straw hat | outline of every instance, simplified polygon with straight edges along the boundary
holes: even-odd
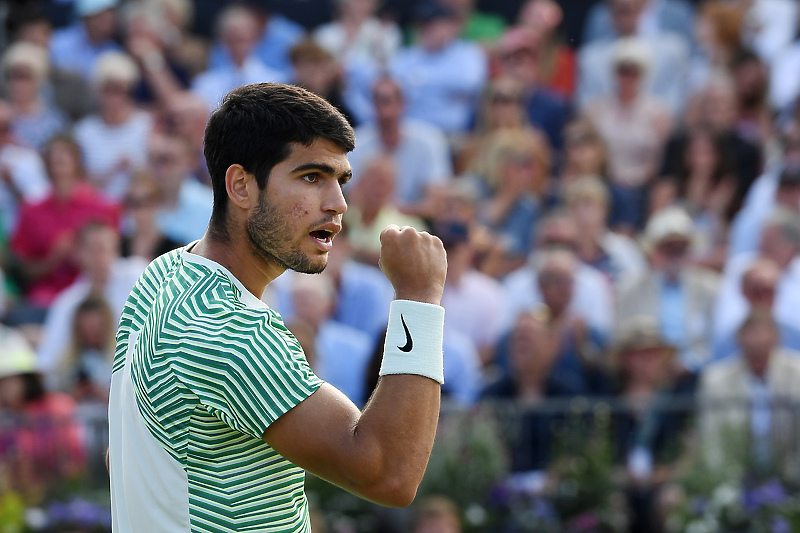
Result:
[[[37,372],[36,360],[34,351],[30,345],[21,334],[17,330],[0,325],[0,378],[16,375]]]

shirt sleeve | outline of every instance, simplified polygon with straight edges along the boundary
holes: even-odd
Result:
[[[181,356],[174,362],[173,369],[177,376],[199,399],[209,412],[233,429],[260,439],[267,428],[276,420],[316,391],[323,382],[312,371],[298,342],[286,328],[278,315],[269,310],[237,310],[194,322],[180,335],[179,346]]]

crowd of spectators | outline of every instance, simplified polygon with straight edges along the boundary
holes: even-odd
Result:
[[[81,404],[103,405],[107,398],[115,326],[129,290],[150,259],[203,236],[213,200],[201,149],[205,120],[227,90],[250,82],[294,82],[329,99],[355,127],[354,177],[344,190],[350,204],[327,270],[316,278],[288,272],[270,285],[262,299],[280,312],[319,375],[363,406],[374,386],[392,290],[378,269],[379,231],[387,224],[409,225],[439,235],[448,251],[449,269],[445,290],[444,395],[459,407],[499,398],[532,408],[551,398],[609,396],[632,408],[615,430],[618,461],[641,484],[661,482],[665,451],[687,424],[660,411],[674,394],[690,398],[737,397],[747,406],[736,413],[703,412],[699,420],[704,444],[722,439],[722,426],[739,425],[754,439],[757,456],[800,459],[791,413],[769,411],[777,399],[800,399],[800,11],[795,0],[601,0],[590,3],[580,40],[566,40],[563,28],[573,15],[556,0],[525,0],[512,18],[491,13],[491,2],[448,0],[414,2],[408,20],[398,20],[377,0],[336,0],[333,20],[309,29],[259,2],[225,2],[211,35],[195,32],[192,0],[76,0],[7,2],[0,63],[0,404],[10,412],[67,416]],[[545,469],[550,449],[513,449],[513,470]],[[520,420],[545,443],[552,420],[544,415]],[[32,433],[21,446],[44,463]],[[76,447],[79,437],[67,425],[63,438]]]

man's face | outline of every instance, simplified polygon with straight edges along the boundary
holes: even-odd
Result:
[[[348,209],[340,186],[350,178],[351,169],[345,153],[332,141],[319,139],[310,146],[295,145],[289,157],[273,168],[257,205],[251,212],[246,225],[246,230],[253,250],[261,259],[270,264],[304,273],[318,273],[324,271],[335,234],[340,230],[342,214]]]
[[[108,277],[114,262],[119,256],[119,238],[114,229],[107,227],[98,227],[85,234],[78,246],[77,253],[78,263],[83,273],[91,280],[97,283],[103,283]]]
[[[149,158],[151,166],[158,180],[165,185],[176,185],[181,183],[189,171],[190,165],[188,146],[177,138],[157,137],[152,143],[149,154]]]
[[[388,82],[384,82],[376,85],[373,92],[373,102],[378,120],[382,122],[390,122],[399,120],[402,116],[404,112],[404,102],[399,88],[394,83]]]

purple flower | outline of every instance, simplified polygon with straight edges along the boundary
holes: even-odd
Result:
[[[772,526],[772,530],[771,528],[772,533],[791,533],[791,526],[787,520],[783,517],[777,517],[773,519],[771,526]]]
[[[599,523],[597,517],[591,512],[586,512],[574,518],[571,522],[572,527],[580,531],[591,531],[595,529]]]
[[[787,498],[787,494],[782,484],[776,480],[771,480],[758,489],[762,503],[769,505],[778,505],[784,502]]]
[[[704,514],[707,506],[707,499],[702,497],[694,497],[690,502],[690,512],[696,516],[700,516]]]

